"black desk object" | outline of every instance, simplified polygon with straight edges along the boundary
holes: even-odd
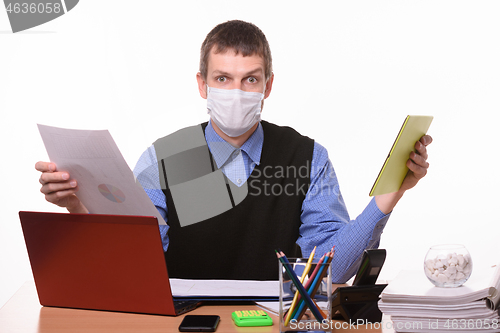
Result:
[[[373,250],[365,250],[357,273],[352,286],[340,287],[336,290],[332,296],[332,316],[342,317],[348,321],[355,322],[361,319],[364,323],[369,322],[380,322],[382,318],[382,314],[378,307],[378,302],[380,298],[380,294],[388,284],[375,284],[386,257],[386,249],[375,249]]]

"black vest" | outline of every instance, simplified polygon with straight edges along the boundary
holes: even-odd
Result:
[[[264,133],[264,140],[261,157],[260,165],[256,165],[248,180],[248,194],[239,204],[221,214],[197,223],[181,227],[172,196],[167,184],[167,188],[163,190],[167,198],[169,246],[165,256],[170,277],[210,279],[278,280],[278,261],[274,250],[279,248],[289,257],[301,257],[300,248],[296,244],[299,234],[300,219],[302,203],[309,188],[311,163],[314,145],[314,140],[301,135],[291,128],[278,126],[261,120]],[[200,129],[204,131],[208,123],[203,123]]]

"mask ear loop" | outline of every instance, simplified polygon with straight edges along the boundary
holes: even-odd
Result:
[[[262,114],[262,111],[264,106],[264,102],[266,94],[267,88],[267,84],[268,80],[267,79],[264,85],[264,92],[263,90],[260,106],[260,112],[258,113]]]
[[[267,84],[269,81],[269,79],[266,79],[264,86],[263,96],[262,100],[263,102],[266,96],[267,88]]]

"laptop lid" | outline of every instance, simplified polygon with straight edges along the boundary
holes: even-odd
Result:
[[[177,315],[174,305],[157,221],[156,217],[110,215],[27,212],[21,211],[19,214],[40,303],[44,306],[50,306],[169,315]]]

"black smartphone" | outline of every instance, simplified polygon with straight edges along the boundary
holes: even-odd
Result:
[[[181,323],[179,327],[179,332],[215,332],[220,320],[220,316],[216,315],[186,315]]]

